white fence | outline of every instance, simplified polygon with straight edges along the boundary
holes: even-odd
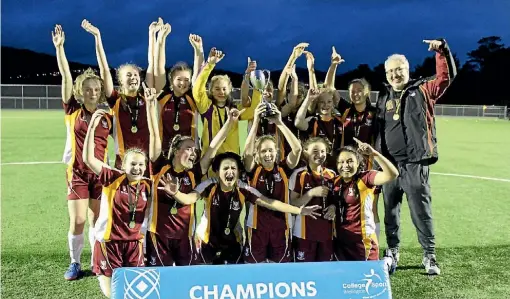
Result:
[[[62,109],[61,98],[61,85],[1,85],[1,92],[0,105],[1,109]],[[439,104],[435,106],[435,115],[474,117],[493,117],[506,119],[508,116],[508,108],[504,106],[460,105],[445,105]],[[233,89],[233,99],[240,99],[240,89]],[[371,100],[374,104],[379,93],[375,91],[371,93]],[[344,90],[338,91],[343,98],[348,98],[348,92]]]

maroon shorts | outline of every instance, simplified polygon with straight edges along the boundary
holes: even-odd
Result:
[[[285,263],[291,261],[291,252],[290,235],[288,230],[278,230],[269,232],[250,228],[247,228],[247,238],[244,250],[244,262],[247,263],[273,262],[278,263]]]
[[[332,261],[334,253],[333,248],[333,240],[323,241],[316,241],[301,239],[294,236],[294,262],[317,262]]]
[[[124,267],[144,267],[143,246],[141,241],[116,241],[102,242],[96,241],[94,246],[93,267],[93,272],[99,275],[103,275],[108,277],[112,277],[113,269]]]
[[[215,265],[228,264],[238,264],[241,260],[241,251],[242,247],[238,242],[234,242],[229,244],[225,244],[221,248],[208,244],[202,243],[199,250],[198,255],[197,264],[211,264]]]
[[[68,193],[67,198],[68,200],[89,199],[95,199],[100,200],[101,195],[102,191],[102,186],[96,174],[89,172],[85,172],[81,170],[73,169],[70,179],[67,173],[66,174],[68,186]]]
[[[334,241],[334,248],[335,256],[336,260],[341,261],[360,261],[375,260],[379,260],[379,247],[376,241],[371,239],[362,240],[361,235],[355,234],[343,234],[337,236]]]
[[[151,267],[154,266],[171,266],[175,263],[176,266],[186,266],[195,264],[197,258],[195,257],[191,238],[175,239],[170,239],[162,237],[152,232],[148,232],[146,247],[147,266]]]

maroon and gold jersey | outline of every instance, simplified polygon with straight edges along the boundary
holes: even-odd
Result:
[[[162,141],[162,149],[165,153],[169,148],[169,144],[174,136],[178,134],[185,136],[191,136],[195,141],[198,134],[198,129],[197,125],[198,121],[198,112],[191,91],[190,89],[187,93],[180,97],[174,95],[173,91],[167,92],[163,94],[158,98],[159,106],[159,123],[160,137]],[[176,113],[177,110],[180,113]]]
[[[334,199],[335,203],[338,207],[336,210],[335,224],[336,236],[340,238],[342,234],[355,234],[370,238],[375,234],[375,222],[373,213],[374,193],[374,181],[377,171],[368,171],[359,174],[358,179],[346,182],[340,177],[335,178],[334,191]]]
[[[123,159],[125,151],[134,147],[141,149],[148,154],[150,137],[147,118],[147,108],[145,99],[140,95],[133,97],[123,96],[114,90],[111,96],[107,100],[113,115],[113,136],[115,147],[115,154],[121,159]]]
[[[268,198],[278,200],[288,204],[290,200],[289,191],[289,178],[292,172],[285,161],[277,164],[270,170],[264,168],[263,166],[257,165],[249,176],[250,180],[250,186],[254,188]],[[259,230],[269,231],[277,231],[290,229],[292,219],[291,214],[274,211],[254,204],[249,206],[246,225],[251,228]]]
[[[233,242],[242,243],[242,237],[239,231],[239,217],[246,201],[254,204],[261,195],[258,191],[245,183],[239,180],[236,187],[231,191],[226,192],[222,190],[216,179],[209,179],[200,184],[195,190],[204,196],[205,202],[205,207],[201,222],[197,229],[197,234],[202,241],[211,245],[216,248],[221,248]]]
[[[162,238],[177,239],[192,237],[193,232],[193,228],[191,224],[194,223],[195,216],[194,214],[195,208],[194,204],[190,205],[183,205],[178,202],[172,197],[162,190],[157,190],[161,177],[165,176],[169,174],[174,178],[179,179],[179,191],[183,193],[190,193],[200,183],[202,175],[201,167],[199,163],[195,164],[192,169],[176,172],[162,155],[156,162],[152,164],[151,170],[153,171],[152,179],[155,187],[153,191],[153,203],[149,212],[149,231],[156,233]],[[173,209],[175,214],[171,213]]]
[[[358,112],[353,105],[352,107],[346,109],[342,116],[342,118],[344,125],[344,146],[357,146],[353,138],[355,137],[361,141],[369,144],[374,146],[375,138],[375,120],[376,112],[375,108],[371,107],[367,107],[363,112]]]
[[[318,210],[321,214],[317,219],[313,219],[308,216],[297,215],[295,221],[293,229],[293,235],[299,238],[312,241],[323,241],[332,240],[333,234],[333,225],[332,221],[323,218],[323,210],[331,204],[333,203],[333,193],[331,190],[326,198],[314,197],[308,202],[307,206],[319,205],[322,209]],[[304,168],[297,169],[292,176],[290,189],[297,193],[301,196],[305,194],[314,187],[325,186],[333,190],[333,181],[335,176],[335,172],[327,168],[323,168],[322,174],[318,173],[314,171],[310,171],[308,167],[302,167]]]
[[[67,164],[68,179],[72,179],[72,173],[73,169],[79,170],[85,173],[94,173],[84,164],[82,157],[84,142],[88,129],[92,114],[73,97],[66,103],[63,104],[65,115],[65,121],[67,132],[67,139],[63,158],[63,162]],[[112,127],[112,115],[106,113],[96,128],[94,142],[94,154],[96,158],[102,161],[107,161],[107,140]]]
[[[303,143],[308,139],[308,134],[306,131],[302,131],[296,128],[295,124],[294,122],[296,118],[296,114],[295,112],[291,112],[288,116],[284,117],[281,118],[284,123],[297,138],[299,140]],[[283,151],[280,156],[281,160],[284,161],[288,155],[292,150],[289,143],[288,142],[283,135],[284,134],[279,134],[280,138],[282,138],[283,142]]]
[[[309,137],[322,137],[328,139],[331,143],[333,149],[339,149],[343,144],[343,133],[344,129],[341,117],[334,116],[326,120],[321,119],[318,115],[308,118],[309,127],[308,125],[308,132]]]
[[[129,182],[125,173],[108,167],[103,167],[99,175],[99,179],[103,186],[100,208],[100,213],[97,221],[95,225],[96,234],[96,238],[99,242],[118,241],[130,241],[143,239],[147,226],[146,210],[148,207],[152,182],[146,178],[138,182]],[[134,221],[134,227],[130,227],[131,221]],[[133,209],[134,211],[134,220],[133,217]],[[137,193],[138,188],[138,197]]]

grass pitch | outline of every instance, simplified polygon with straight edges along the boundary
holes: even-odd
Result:
[[[396,274],[391,277],[391,281],[394,298],[454,298],[458,299],[501,298],[510,298],[507,284],[510,280],[510,272],[507,267],[510,263],[510,182],[448,176],[432,174],[431,178],[438,259],[443,274],[438,277],[428,277],[420,267],[422,253],[405,204],[402,210],[403,234],[401,261]],[[65,164],[35,164],[31,165],[2,165],[1,258],[1,294],[3,298],[102,298],[97,281],[92,275],[73,282],[64,281],[63,275],[69,263],[67,244],[68,219],[66,198]],[[510,121],[454,118],[437,118],[437,127],[439,143],[440,161],[431,168],[431,172],[461,174],[483,177],[510,179]],[[62,111],[15,111],[3,110],[1,122],[1,163],[21,162],[60,161],[65,141],[65,129]],[[85,247],[82,257],[83,267],[88,270],[90,251],[85,234]],[[244,124],[239,131],[245,133]]]

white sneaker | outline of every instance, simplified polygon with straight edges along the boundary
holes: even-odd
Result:
[[[423,257],[422,263],[425,268],[426,273],[429,275],[440,275],[440,269],[438,263],[437,263],[435,254],[428,254]]]
[[[390,249],[397,264],[398,264],[398,263],[400,259],[399,248],[390,248]]]

